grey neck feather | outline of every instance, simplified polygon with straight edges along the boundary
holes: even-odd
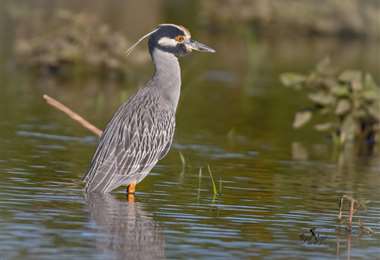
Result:
[[[152,53],[152,57],[155,67],[155,72],[152,79],[152,86],[159,89],[158,90],[164,99],[175,111],[177,107],[180,95],[181,79],[181,72],[179,62],[176,56],[170,53],[161,50],[156,48]]]

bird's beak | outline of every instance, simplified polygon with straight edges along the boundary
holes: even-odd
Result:
[[[202,52],[206,52],[215,53],[215,50],[200,42],[190,39],[189,40],[185,42],[186,47],[190,50],[196,50]]]

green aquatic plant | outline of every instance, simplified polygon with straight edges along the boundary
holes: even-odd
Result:
[[[221,177],[219,179],[219,194],[222,194],[223,186],[223,181]]]
[[[213,195],[215,196],[219,195],[216,185],[215,181],[214,180],[210,166],[211,165],[207,165],[208,170],[212,185],[213,191]]]
[[[329,59],[324,59],[315,69],[306,75],[294,73],[285,73],[281,75],[281,81],[286,86],[293,87],[294,89],[307,91],[307,97],[313,104],[311,108],[296,113],[293,124],[293,128],[300,128],[314,118],[318,121],[323,120],[322,122],[314,123],[314,130],[329,132],[335,143],[341,145],[351,141],[357,141],[366,143],[372,146],[377,141],[380,130],[380,87],[376,83],[370,74],[355,70],[346,70],[342,72],[338,72],[331,64]]]
[[[200,198],[201,189],[201,185],[202,173],[202,167],[199,168],[198,177],[198,182],[197,197],[198,202]]]
[[[186,165],[186,161],[184,156],[182,152],[180,151],[178,152],[181,162],[182,166],[185,167]]]
[[[180,150],[178,153],[179,155],[182,167],[182,171],[184,171],[186,167],[186,160],[182,152]]]

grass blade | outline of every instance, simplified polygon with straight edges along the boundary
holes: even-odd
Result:
[[[218,195],[217,189],[212,173],[211,169],[209,165],[207,165],[208,169],[208,170],[212,184],[213,189],[213,193],[214,195]]]
[[[186,161],[184,156],[181,151],[178,152],[179,154],[182,166],[183,170],[184,169],[186,165]]]

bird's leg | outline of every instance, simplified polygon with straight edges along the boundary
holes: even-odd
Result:
[[[134,193],[128,193],[127,195],[127,199],[128,203],[134,203],[135,201],[135,197]]]
[[[136,185],[136,183],[134,182],[130,184],[127,187],[127,198],[128,202],[134,202],[134,196]]]
[[[130,183],[127,187],[127,194],[134,194],[135,192],[136,187],[136,183],[134,182],[132,183]]]

